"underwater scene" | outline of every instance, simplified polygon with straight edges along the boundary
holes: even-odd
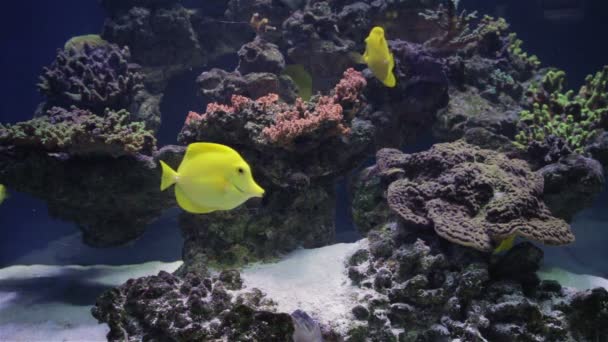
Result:
[[[24,0],[4,3],[1,18],[0,89],[0,342],[110,341],[445,342],[608,342],[608,1],[598,0]]]

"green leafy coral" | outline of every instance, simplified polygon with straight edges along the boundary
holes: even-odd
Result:
[[[153,132],[146,129],[145,123],[131,121],[131,114],[125,110],[115,111],[107,109],[101,117],[88,111],[73,107],[69,110],[56,107],[50,110],[44,115],[28,121],[6,126],[0,124],[0,146],[11,146],[21,148],[28,148],[51,152],[63,152],[72,155],[108,155],[116,157],[138,153],[151,154],[155,148],[156,142]]]
[[[577,93],[572,90],[564,92],[566,77],[565,72],[560,70],[549,70],[540,82],[531,86],[528,93],[532,100],[532,107],[520,113],[520,130],[515,139],[523,148],[534,142],[541,142],[551,135],[564,140],[570,148],[578,153],[582,153],[586,146],[590,144],[601,130],[607,129],[608,115],[608,65],[601,70],[594,75],[587,75],[585,83]]]

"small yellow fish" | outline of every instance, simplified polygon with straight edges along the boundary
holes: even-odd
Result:
[[[6,198],[8,198],[8,194],[5,186],[1,184],[0,185],[0,206],[3,203]]]
[[[493,253],[495,254],[499,254],[499,253],[508,251],[513,247],[516,236],[515,234],[512,234],[500,242],[499,246],[495,249]]]
[[[362,57],[359,59],[361,63],[367,64],[369,68],[377,79],[378,78],[382,83],[388,87],[396,87],[396,79],[393,72],[394,66],[394,59],[393,55],[390,51],[384,33],[384,28],[377,26],[371,29],[371,31],[367,38],[365,39],[366,49]]]
[[[161,191],[175,184],[175,196],[180,207],[188,212],[197,214],[208,213],[219,210],[230,210],[240,205],[250,198],[255,197],[262,197],[265,191],[254,181],[249,164],[233,149],[224,145],[212,143],[193,143],[188,146],[184,157],[176,172],[164,162],[160,161],[162,169]]]

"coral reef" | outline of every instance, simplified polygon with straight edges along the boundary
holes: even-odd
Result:
[[[595,138],[605,129],[608,115],[608,65],[594,75],[587,76],[585,83],[576,94],[573,90],[564,92],[566,74],[562,71],[549,70],[538,84],[532,84],[527,93],[531,101],[531,107],[521,112],[521,126],[516,138],[523,148],[527,148],[532,144],[540,142],[547,142],[547,138],[552,136],[556,137],[555,142],[563,141],[573,151],[577,153],[583,153],[586,147],[594,142]]]
[[[237,72],[228,72],[221,69],[214,68],[199,75],[196,81],[199,88],[200,95],[205,99],[211,102],[230,103],[232,96],[237,95],[253,98],[258,98],[270,94],[278,94],[282,100],[292,103],[296,98],[296,88],[289,77],[282,75],[278,76],[272,73],[262,72],[250,73],[244,76]]]
[[[559,245],[574,242],[574,237],[567,223],[554,217],[541,200],[543,193],[543,179],[541,175],[531,172],[524,161],[509,158],[493,151],[480,149],[461,142],[437,144],[427,151],[408,155],[401,153],[397,150],[380,150],[377,155],[376,171],[380,177],[398,178],[390,183],[387,190],[387,200],[391,209],[401,216],[406,227],[433,228],[438,235],[452,242],[482,251],[490,251],[502,240],[515,235],[553,245]]]
[[[349,69],[331,94],[316,96],[309,102],[299,100],[293,105],[280,102],[277,95],[268,95],[256,100],[234,95],[230,105],[211,103],[204,114],[190,112],[180,135],[180,142],[186,144],[198,141],[214,141],[236,147],[252,167],[254,174],[268,194],[257,208],[243,208],[230,213],[197,217],[184,214],[180,224],[186,237],[185,258],[196,263],[205,260],[231,265],[238,265],[251,260],[272,258],[278,252],[293,250],[300,244],[307,247],[317,247],[328,243],[334,238],[333,209],[335,205],[333,182],[365,159],[370,149],[374,133],[372,124],[358,117],[366,103],[361,94],[366,82],[359,72]]]
[[[289,341],[295,331],[290,314],[273,312],[273,303],[260,290],[252,289],[238,293],[234,292],[242,289],[242,281],[237,271],[224,271],[215,277],[205,277],[189,274],[181,278],[162,271],[157,275],[131,280],[116,289],[110,290],[101,295],[92,311],[93,315],[101,322],[106,323],[111,327],[107,337],[109,341],[167,340],[184,341],[228,340],[233,341]]]
[[[537,171],[543,176],[545,185],[543,198],[555,216],[569,220],[578,212],[583,209],[592,205],[594,200],[604,188],[605,184],[605,180],[601,164],[594,159],[588,158],[578,155],[570,155],[560,159],[558,162],[547,165]]]
[[[37,117],[31,120],[7,126],[0,125],[0,146],[7,146],[13,148],[65,153],[71,156],[82,156],[99,155],[117,157],[139,153],[150,155],[156,148],[156,139],[152,131],[147,130],[144,123],[131,121],[131,114],[124,110],[114,111],[106,109],[103,116],[96,115],[89,111],[73,107],[69,110],[58,107],[54,107],[47,111],[46,115]]]
[[[529,341],[534,340],[563,341],[594,341],[608,338],[608,332],[602,322],[606,313],[599,308],[608,302],[608,292],[602,288],[577,293],[552,281],[540,281],[534,272],[539,269],[543,254],[541,250],[529,243],[519,244],[502,257],[491,259],[473,250],[442,243],[436,235],[408,229],[404,226],[387,223],[384,230],[375,231],[369,234],[369,247],[355,252],[349,261],[348,274],[352,281],[363,290],[360,304],[351,309],[355,318],[346,339],[361,340],[369,339],[383,341],[437,341],[450,340],[479,341]]]
[[[168,146],[155,153],[153,157],[139,154],[115,158],[104,155],[72,156],[64,152],[47,153],[36,149],[19,148],[0,146],[0,179],[16,191],[27,193],[46,201],[50,216],[75,223],[82,232],[84,241],[87,245],[97,247],[106,247],[124,244],[137,238],[143,234],[150,223],[160,217],[162,211],[175,205],[174,197],[170,194],[158,191],[160,172],[157,160],[175,161],[183,155],[183,148]]]
[[[249,141],[258,148],[269,147],[307,152],[332,138],[348,136],[354,128],[356,117],[365,104],[361,94],[366,82],[359,72],[349,68],[330,96],[318,96],[307,102],[298,99],[294,105],[281,102],[277,94],[269,94],[254,100],[243,96],[233,95],[229,106],[216,103],[209,104],[205,113],[190,112],[180,135],[180,142],[187,143],[213,138],[217,135],[217,139],[234,141],[239,144]],[[217,131],[225,132],[227,127],[231,127],[229,136],[220,137]]]
[[[56,59],[49,67],[45,68],[38,85],[39,90],[47,98],[39,115],[54,107],[61,107],[67,109],[74,106],[84,110],[89,110],[98,115],[103,114],[106,109],[115,110],[120,110],[124,109],[130,111],[134,117],[145,122],[151,128],[158,128],[160,113],[158,107],[158,100],[146,92],[143,85],[143,76],[139,71],[139,66],[130,63],[130,53],[128,48],[120,48],[113,44],[98,44],[94,46],[85,42],[82,46],[69,47],[64,50],[58,50]]]
[[[565,73],[553,70],[539,70],[540,60],[526,51],[505,20],[457,10],[456,1],[430,0],[321,1],[219,0],[181,2],[177,0],[100,0],[108,15],[101,36],[73,37],[44,72],[38,89],[47,97],[33,120],[0,127],[0,183],[46,200],[51,216],[77,223],[87,244],[97,247],[115,246],[135,239],[175,201],[171,192],[159,192],[159,159],[176,168],[185,148],[171,145],[156,150],[155,131],[160,123],[159,103],[168,83],[179,75],[194,81],[206,106],[205,113],[189,112],[177,140],[183,145],[203,141],[227,144],[240,152],[267,195],[233,210],[205,215],[180,214],[179,225],[184,239],[183,264],[178,271],[133,280],[100,296],[92,315],[110,326],[110,341],[175,340],[281,341],[314,339],[361,341],[595,341],[608,339],[605,323],[608,293],[600,288],[580,293],[537,278],[543,252],[527,240],[505,253],[491,255],[498,243],[513,236],[553,245],[568,244],[575,239],[566,220],[588,205],[605,183],[602,167],[608,163],[608,67],[589,77],[577,93],[565,90]],[[334,242],[338,180],[352,179],[352,217],[369,244],[351,257],[345,270],[361,295],[345,324],[351,331],[330,331],[299,310],[290,315],[276,312],[276,305],[258,289],[245,289],[238,271],[221,269],[270,260],[299,247],[320,247]],[[386,88],[367,70],[355,71],[352,53],[363,51],[365,38],[374,25],[384,26],[395,61],[396,88]],[[297,97],[296,83],[284,73],[287,64],[301,67],[311,74],[313,96],[305,100]],[[422,152],[406,154],[397,149],[432,130],[434,137],[444,142]],[[376,165],[359,170],[376,151]],[[208,268],[220,270],[213,277]]]

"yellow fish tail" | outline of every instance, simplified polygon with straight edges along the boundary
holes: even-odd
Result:
[[[383,83],[388,87],[392,87],[391,88],[396,86],[396,79],[393,73],[394,72],[390,72],[387,77],[384,81]]]
[[[494,250],[494,254],[497,254],[503,252],[508,251],[513,247],[516,236],[515,234],[508,236],[506,239],[502,240],[498,247]]]
[[[160,187],[162,192],[163,191],[169,187],[177,182],[178,178],[178,174],[169,166],[164,162],[161,160],[160,162],[162,169],[161,187]]]

